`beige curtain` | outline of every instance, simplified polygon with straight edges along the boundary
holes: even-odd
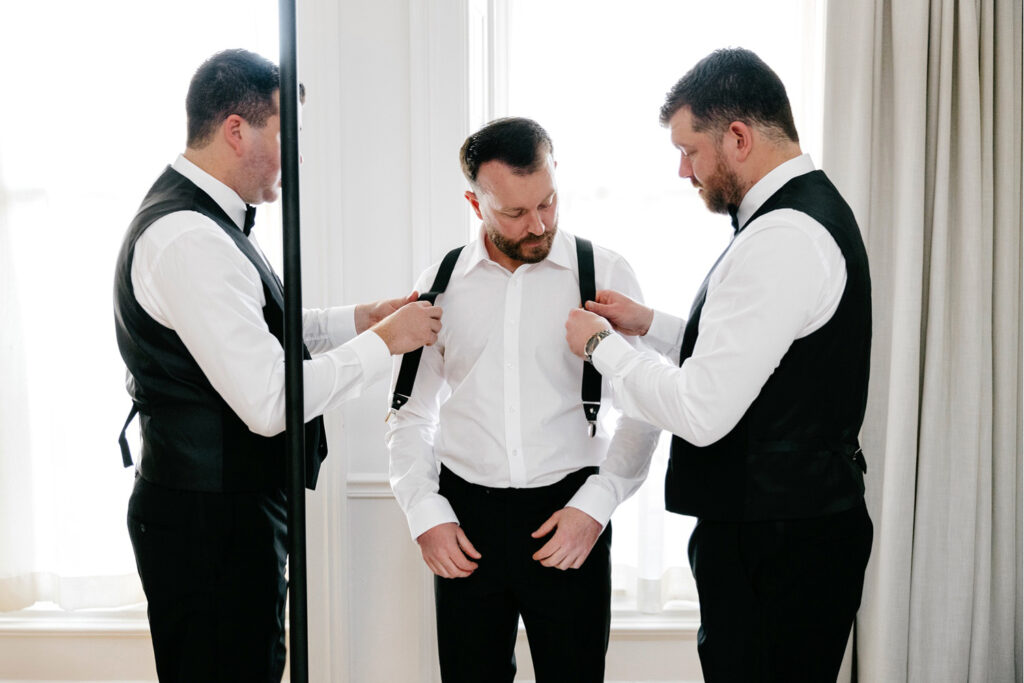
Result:
[[[1019,0],[831,0],[827,15],[824,167],[852,205],[865,235],[873,276],[874,334],[871,389],[862,442],[868,459],[867,497],[875,528],[875,541],[856,629],[855,678],[869,682],[1021,681],[1021,459],[1021,176],[1021,4]]]

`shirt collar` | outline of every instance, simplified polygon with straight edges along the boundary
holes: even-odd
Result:
[[[809,154],[803,154],[777,166],[751,187],[744,197],[737,212],[738,225],[742,227],[765,202],[788,182],[794,178],[816,170]]]
[[[556,266],[572,270],[575,266],[575,255],[574,237],[560,228],[556,233],[551,250],[546,258],[538,264],[526,264],[522,267],[536,266],[545,263],[550,263]],[[468,245],[462,275],[466,275],[479,264],[490,261],[485,242],[485,232],[483,226],[481,225],[477,238]]]
[[[180,154],[172,165],[173,169],[191,181],[213,199],[236,225],[239,229],[243,228],[247,205],[236,192],[189,160]]]

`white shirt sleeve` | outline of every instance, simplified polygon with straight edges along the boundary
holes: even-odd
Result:
[[[603,525],[607,524],[614,510],[641,486],[647,475],[652,455],[657,445],[661,429],[621,413],[608,450],[598,474],[590,476],[566,505],[581,510]],[[607,277],[598,279],[598,283],[608,283],[598,288],[614,289],[639,302],[643,301],[639,284],[634,273],[624,259],[617,256],[610,265]],[[635,353],[650,354],[638,338],[633,337],[627,342]],[[606,394],[603,403],[608,406],[612,397]],[[612,387],[605,381],[606,391]]]
[[[636,351],[616,334],[603,341],[594,354],[595,366],[612,380],[621,409],[629,416],[653,423],[700,447],[720,440],[739,422],[794,340],[822,326],[833,314],[846,283],[845,260],[831,236],[818,223],[816,232],[794,222],[789,212],[768,213],[747,229],[751,234],[739,236],[712,276],[699,323],[699,333],[693,354],[679,367],[666,365]]]
[[[253,432],[269,437],[285,429],[284,349],[267,327],[262,311],[265,302],[259,273],[227,235],[209,219],[195,212],[178,212],[161,218],[148,228],[136,244],[131,277],[137,300],[152,318],[176,332],[216,391]],[[341,308],[303,314],[303,331],[317,349],[336,347],[303,363],[305,421],[312,418],[361,393],[365,387],[385,377],[391,361],[386,345],[377,335],[369,331],[340,346],[336,345],[355,331],[346,321],[353,314]]]
[[[389,479],[396,499],[406,516],[411,535],[414,540],[424,532],[440,524],[452,522],[458,523],[458,519],[448,500],[439,494],[439,467],[434,451],[434,438],[437,432],[440,408],[450,392],[444,377],[444,358],[436,345],[423,347],[415,383],[415,390],[407,403],[388,420],[386,443],[389,454]],[[435,269],[431,268],[421,276],[415,287],[416,291],[424,291],[432,281]],[[403,356],[396,356],[393,365],[392,391],[397,380]]]
[[[354,311],[356,306],[340,306],[326,309],[304,309],[302,314],[303,340],[311,354],[321,353],[341,345],[351,340],[356,336]]]

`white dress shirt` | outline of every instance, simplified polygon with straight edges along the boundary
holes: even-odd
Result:
[[[438,494],[439,462],[468,482],[491,487],[533,488],[548,485],[585,466],[601,465],[601,474],[590,476],[569,503],[605,525],[617,505],[634,492],[644,480],[660,430],[629,418],[621,418],[611,440],[603,428],[591,439],[581,403],[583,361],[571,353],[565,341],[565,322],[571,309],[579,307],[579,281],[574,236],[559,230],[547,259],[535,264],[525,264],[510,272],[489,258],[482,235],[462,251],[446,292],[436,302],[443,309],[441,330],[437,344],[424,348],[410,401],[389,421],[390,479],[396,498],[406,515],[413,539],[440,523],[459,522],[447,500]],[[638,299],[642,296],[635,276],[623,257],[594,245],[596,288],[616,288]],[[440,264],[435,264],[418,279],[417,291],[428,291]],[[604,411],[608,410],[611,388],[607,381],[603,382]]]
[[[678,367],[685,321],[657,311],[645,341],[673,361],[671,366],[639,353],[617,334],[602,340],[593,356],[594,364],[612,382],[621,411],[632,417],[653,423],[700,447],[714,443],[731,431],[746,412],[795,339],[803,338],[823,326],[836,311],[846,284],[846,264],[839,247],[825,228],[805,213],[783,208],[761,215],[736,236],[708,282],[706,298],[699,321],[699,333],[692,356]],[[740,226],[768,199],[792,178],[815,170],[809,155],[804,155],[780,164],[751,188],[744,197],[737,213]]]
[[[220,396],[253,432],[267,437],[285,429],[284,349],[270,332],[261,311],[265,303],[262,281],[255,267],[216,222],[195,211],[180,211],[159,218],[137,239],[130,276],[138,303],[158,323],[175,331]],[[391,364],[387,345],[372,331],[355,336],[354,307],[303,310],[303,339],[314,358],[303,362],[304,406],[306,421],[360,393],[365,386],[386,376]],[[231,189],[180,155],[172,166],[210,196],[241,229],[246,211],[246,203]],[[251,231],[248,239],[260,250]]]

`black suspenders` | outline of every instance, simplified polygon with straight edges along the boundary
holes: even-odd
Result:
[[[388,417],[400,410],[409,400],[415,380],[422,352],[422,347],[404,354],[392,399],[391,408]],[[418,300],[430,302],[433,306],[437,296],[445,291],[449,282],[452,272],[460,254],[464,247],[459,247],[448,252],[442,261],[429,291],[421,294]]]
[[[600,374],[592,363],[584,362],[581,393],[583,409],[588,423],[588,431],[591,438],[596,434],[596,421],[600,408],[602,383]],[[581,307],[588,301],[594,301],[596,294],[594,257],[592,244],[587,240],[576,237],[576,248],[578,260]]]
[[[600,409],[601,395],[601,375],[591,363],[584,362],[584,367],[581,394],[584,413],[588,423],[588,433],[592,438],[596,432],[596,421]],[[581,305],[593,300],[596,292],[593,247],[590,241],[575,236],[579,273],[579,285]],[[404,355],[393,395],[389,417],[403,407],[411,395],[421,356],[422,348]],[[419,299],[434,303],[437,296],[446,290],[454,267],[463,248],[459,247],[449,252],[443,259],[429,291],[420,295]]]

